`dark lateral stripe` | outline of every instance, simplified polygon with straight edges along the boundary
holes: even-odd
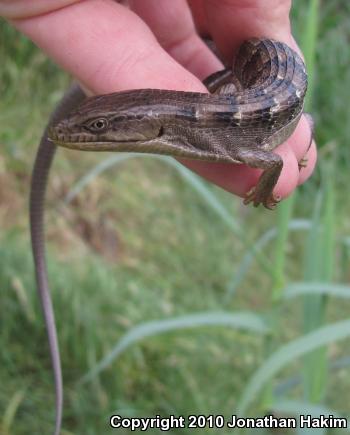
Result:
[[[221,112],[213,112],[211,115],[212,119],[217,122],[222,123],[230,124],[232,122],[234,113],[231,111],[223,112],[219,111]]]

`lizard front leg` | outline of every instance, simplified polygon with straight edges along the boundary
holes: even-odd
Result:
[[[203,82],[203,83],[207,88],[210,93],[215,94],[235,94],[239,91],[243,91],[243,87],[239,81],[233,73],[231,69],[226,68],[226,69],[216,72],[207,77]]]
[[[190,130],[185,130],[181,132],[177,129],[179,131],[168,131],[168,135],[164,135],[162,139],[164,141],[164,153],[170,155],[179,157],[219,162],[236,163],[243,163],[250,167],[264,170],[256,186],[247,193],[244,200],[245,204],[253,203],[255,207],[262,203],[267,209],[273,209],[280,200],[280,198],[273,195],[273,190],[279,178],[283,165],[283,161],[279,155],[262,149],[256,145],[250,146],[246,144],[235,144],[234,131],[217,131],[215,135],[210,131],[196,129]]]
[[[244,200],[245,204],[253,203],[255,207],[262,203],[266,208],[273,209],[279,201],[279,197],[273,195],[273,191],[281,172],[283,166],[283,162],[280,156],[271,151],[267,151],[262,149],[256,145],[250,146],[246,144],[235,144],[235,131],[217,131],[215,135],[210,131],[195,129],[189,130],[176,128],[176,132],[169,129],[162,138],[164,151],[160,150],[158,143],[150,152],[162,153],[178,157],[211,161],[233,163],[243,163],[250,167],[264,170],[256,186],[247,193]]]

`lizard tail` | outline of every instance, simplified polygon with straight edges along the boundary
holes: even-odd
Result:
[[[30,218],[31,242],[36,276],[37,288],[41,303],[46,327],[54,376],[56,403],[56,412],[55,435],[60,435],[62,416],[63,392],[61,365],[53,307],[49,289],[45,254],[44,237],[44,205],[47,182],[49,172],[56,150],[56,146],[53,142],[49,141],[47,135],[49,127],[57,122],[64,117],[86,97],[78,85],[73,85],[66,93],[52,114],[42,136],[36,157],[32,173],[30,199]]]

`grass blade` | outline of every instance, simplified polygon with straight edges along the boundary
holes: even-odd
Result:
[[[147,337],[157,335],[176,330],[183,329],[207,326],[224,326],[240,330],[242,329],[248,331],[262,334],[267,332],[267,326],[260,316],[251,312],[229,313],[222,312],[212,313],[203,313],[187,315],[179,317],[143,323],[134,327],[125,334],[108,354],[79,381],[83,383],[91,380],[118,358],[123,351],[131,345]]]
[[[326,295],[338,297],[347,299],[350,298],[350,286],[340,284],[336,284],[321,282],[297,282],[287,286],[284,291],[284,298],[291,299],[301,295],[307,295],[305,294],[314,295]]]
[[[244,256],[234,276],[228,285],[226,293],[226,300],[230,299],[234,293],[237,287],[240,285],[251,266],[255,256],[255,252],[261,252],[264,247],[272,240],[277,236],[278,232],[276,228],[272,228],[267,231],[255,242],[254,247],[249,250]],[[309,230],[311,226],[311,222],[305,219],[295,219],[289,222],[288,227],[289,231],[301,231]]]
[[[307,15],[306,22],[304,28],[305,30],[301,41],[301,45],[306,61],[307,68],[308,72],[308,90],[305,101],[305,110],[310,111],[312,103],[314,88],[314,77],[316,54],[316,46],[318,33],[319,13],[319,0],[310,0]]]
[[[238,405],[237,414],[243,416],[249,406],[253,401],[261,389],[284,367],[299,357],[308,353],[320,347],[346,338],[350,336],[350,320],[348,319],[333,324],[322,327],[307,334],[281,347],[266,360],[262,366],[257,370],[248,383],[243,393]]]

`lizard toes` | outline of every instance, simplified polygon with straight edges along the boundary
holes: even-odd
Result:
[[[267,198],[263,201],[262,202],[265,207],[266,208],[271,210],[275,209],[277,205],[281,200],[281,196],[279,195],[270,194],[268,198]]]
[[[259,195],[259,193],[256,189],[256,187],[254,187],[248,191],[245,195],[243,202],[246,205],[252,202],[255,207],[260,206],[258,205],[263,204],[265,208],[272,210],[274,209],[281,200],[281,196],[277,195],[271,194],[267,197],[263,195]]]
[[[255,199],[256,189],[257,188],[253,187],[245,194],[243,202],[246,206],[247,205],[252,202],[254,201],[254,206],[256,206],[259,204],[255,204]]]
[[[298,163],[298,164],[299,171],[303,168],[307,167],[308,162],[308,158],[307,157],[303,157]]]

